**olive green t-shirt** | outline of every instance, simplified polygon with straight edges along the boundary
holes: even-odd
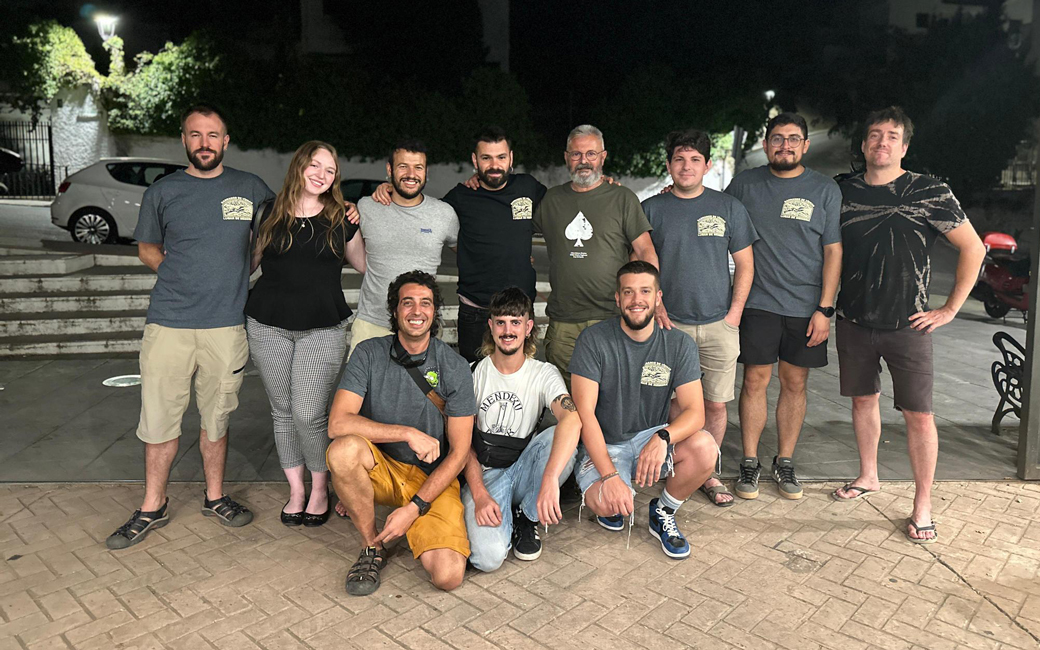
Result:
[[[614,296],[617,270],[630,260],[631,242],[651,228],[637,197],[630,189],[604,182],[595,189],[585,192],[575,192],[569,183],[549,189],[539,205],[534,216],[534,226],[545,238],[550,266],[550,282],[552,290],[547,302],[547,313],[554,321],[573,322],[610,318],[617,313]]]

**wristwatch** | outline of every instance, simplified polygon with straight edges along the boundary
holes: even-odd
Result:
[[[419,516],[423,516],[430,510],[431,504],[421,499],[418,495],[414,495],[410,501],[415,504],[418,508],[419,512]]]
[[[670,434],[667,429],[661,429],[656,432],[657,437],[658,436],[666,442],[666,444],[670,444]]]
[[[829,307],[825,307],[821,305],[816,307],[816,311],[824,314],[827,318],[831,318],[835,314],[835,309],[833,306]]]

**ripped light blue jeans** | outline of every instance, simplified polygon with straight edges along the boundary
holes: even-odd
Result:
[[[475,513],[475,503],[469,485],[463,488],[461,496],[465,511],[465,522],[471,550],[469,561],[478,570],[488,572],[498,569],[507,557],[511,542],[514,506],[519,505],[524,516],[533,521],[538,521],[537,502],[542,480],[552,449],[555,427],[550,427],[536,436],[523,451],[517,461],[510,467],[484,469],[483,482],[490,495],[498,505],[503,519],[499,526],[482,526],[477,523]],[[559,481],[561,485],[573,470],[575,458],[573,453],[560,474]]]

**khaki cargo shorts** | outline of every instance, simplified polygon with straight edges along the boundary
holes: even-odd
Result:
[[[166,327],[152,323],[145,326],[140,356],[142,408],[137,435],[143,442],[155,444],[167,442],[180,437],[182,418],[189,404],[191,383],[194,376],[196,400],[201,418],[201,425],[210,441],[215,442],[226,436],[230,414],[239,406],[238,394],[243,381],[245,365],[250,357],[244,325],[206,329],[183,329]]]
[[[689,335],[698,345],[700,365],[703,373],[702,384],[704,399],[708,401],[723,403],[733,400],[735,396],[735,383],[737,359],[740,353],[739,329],[721,319],[712,323],[697,325],[684,324],[673,321],[673,326]]]

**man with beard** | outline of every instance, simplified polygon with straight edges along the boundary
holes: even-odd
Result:
[[[835,181],[802,165],[801,161],[809,146],[807,123],[795,113],[781,113],[768,121],[763,147],[769,164],[739,173],[725,191],[745,205],[760,239],[753,244],[755,272],[739,328],[740,362],[745,365],[739,405],[743,452],[735,493],[744,500],[758,498],[761,466],[758,460],[758,444],[767,419],[767,390],[774,364],[779,363],[780,392],[776,409],[778,452],[772,462],[772,475],[783,498],[800,499],[803,493],[792,458],[806,412],[806,385],[809,369],[827,366],[827,346],[841,266],[840,192]]]
[[[582,422],[558,370],[551,364],[535,360],[533,304],[529,296],[518,287],[510,287],[492,297],[489,304],[490,315],[482,351],[485,357],[476,365],[473,378],[478,411],[471,449],[465,471],[467,484],[462,493],[473,566],[480,571],[493,571],[502,566],[511,544],[516,559],[530,561],[539,558],[542,547],[536,524],[557,524],[561,521],[560,485],[572,470]],[[535,429],[545,408],[550,408],[559,424],[535,435]]]
[[[702,381],[705,404],[705,428],[721,446],[727,427],[727,403],[733,399],[739,343],[739,325],[754,273],[752,245],[758,237],[744,206],[733,197],[703,186],[704,175],[711,169],[711,139],[707,134],[693,129],[673,132],[665,138],[668,169],[673,182],[672,191],[647,198],[642,204],[653,230],[652,238],[661,263],[663,292],[669,297],[667,316],[673,326],[688,334],[698,346],[700,364],[704,373]],[[732,507],[733,497],[716,475],[700,488],[712,503],[720,507]],[[731,284],[729,269],[730,254],[736,266]]]
[[[650,487],[660,478],[667,478],[663,491],[649,503],[649,527],[667,556],[680,560],[690,555],[690,546],[676,524],[675,513],[682,503],[711,476],[720,452],[711,435],[703,430],[704,412],[697,347],[690,337],[677,329],[658,328],[654,316],[662,297],[657,267],[642,261],[630,261],[617,271],[615,301],[622,315],[586,328],[578,338],[570,365],[574,398],[582,424],[581,441],[575,473],[585,504],[593,510],[599,524],[610,531],[622,531],[625,517],[633,515],[633,486]],[[678,405],[678,414],[669,422],[673,391]]]
[[[616,306],[612,296],[614,270],[633,257],[657,266],[657,256],[649,233],[651,229],[637,197],[632,191],[619,185],[605,182],[602,171],[607,155],[602,132],[592,125],[581,125],[571,131],[564,156],[571,178],[569,183],[549,189],[535,213],[534,228],[544,234],[549,258],[551,291],[546,309],[550,319],[545,338],[545,358],[557,367],[569,383],[568,367],[578,335],[587,327],[615,315]]]
[[[536,275],[531,260],[532,250],[533,216],[547,188],[529,174],[512,174],[513,154],[508,136],[501,128],[492,126],[477,135],[472,156],[478,187],[473,190],[468,184],[459,184],[442,199],[456,211],[460,224],[458,239],[459,294],[458,341],[460,353],[471,362],[476,361],[488,326],[489,312],[487,307],[492,295],[510,286],[518,285],[533,302],[536,298]]]
[[[910,462],[916,486],[913,508],[904,533],[909,541],[920,544],[933,544],[938,537],[932,517],[931,493],[938,453],[938,437],[932,408],[933,364],[931,332],[953,319],[968,296],[985,255],[985,248],[949,186],[930,177],[904,170],[901,165],[913,133],[913,123],[901,108],[892,106],[867,116],[862,147],[867,169],[840,182],[843,198],[841,223],[846,262],[842,272],[836,331],[842,395],[852,397],[853,424],[860,458],[859,477],[834,492],[835,500],[856,500],[880,490],[876,452],[881,433],[880,404],[880,360],[885,359],[892,376],[894,403],[905,419]],[[943,306],[929,310],[930,249],[941,234],[959,251],[955,285]]]
[[[471,372],[464,360],[436,336],[442,298],[434,276],[414,269],[395,278],[389,286],[386,302],[392,334],[359,343],[347,364],[329,416],[329,435],[333,440],[326,454],[334,487],[362,539],[363,551],[346,576],[346,592],[357,597],[377,591],[389,555],[384,546],[404,535],[415,559],[419,559],[437,589],[452,590],[462,583],[469,549],[457,477],[469,455],[475,406]],[[385,519],[382,531],[377,533],[374,508],[376,503],[396,508]]]
[[[393,279],[408,270],[417,269],[435,276],[440,264],[444,245],[455,248],[459,229],[459,221],[453,209],[447,203],[423,194],[427,173],[425,145],[417,140],[404,140],[392,147],[386,169],[394,189],[390,205],[383,205],[369,197],[359,200],[360,231],[365,242],[367,265],[361,288],[357,314],[351,328],[351,354],[361,340],[390,335],[389,318],[385,303],[387,289]]]
[[[188,405],[193,375],[201,423],[199,444],[206,481],[202,512],[228,526],[244,526],[252,520],[252,512],[223,493],[229,416],[238,407],[238,393],[249,356],[243,318],[250,273],[250,236],[254,219],[261,205],[274,195],[258,176],[223,166],[222,160],[230,139],[222,114],[212,106],[199,104],[187,109],[181,117],[182,139],[189,161],[188,168],[160,179],[145,191],[134,236],[138,243],[139,259],[158,274],[151,296],[140,355],[142,405],[137,435],[145,444],[145,497],[140,509],[105,541],[110,549],[122,549],[141,542],[150,530],[168,524],[166,489],[170,470],[178,449],[183,414]]]

